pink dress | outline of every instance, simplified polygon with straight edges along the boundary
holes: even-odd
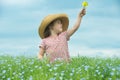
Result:
[[[49,37],[42,39],[42,42],[39,47],[40,47],[44,49],[47,56],[50,62],[54,62],[56,60],[60,60],[69,61],[70,55],[69,57],[68,46],[67,40],[68,42],[69,38],[67,35],[67,31],[61,33],[56,37]]]

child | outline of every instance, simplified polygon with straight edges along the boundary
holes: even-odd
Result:
[[[67,30],[69,22],[68,18],[66,14],[57,14],[49,15],[43,19],[43,20],[39,28],[39,34],[42,39],[42,42],[39,47],[40,49],[38,56],[39,60],[40,58],[41,60],[46,52],[46,55],[47,57],[50,62],[53,62],[57,60],[62,60],[68,62],[70,61],[70,58],[68,50],[68,44],[67,42],[69,39],[79,27],[83,16],[84,16],[86,12],[85,9],[82,9],[78,15],[77,19],[75,24],[71,29]]]

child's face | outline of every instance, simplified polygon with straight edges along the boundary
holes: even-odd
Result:
[[[54,23],[53,30],[57,33],[61,33],[63,29],[62,28],[62,23],[60,19],[57,19]]]

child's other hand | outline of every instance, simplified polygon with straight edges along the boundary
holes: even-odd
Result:
[[[82,17],[86,14],[86,10],[84,8],[80,11],[79,16],[80,17]]]
[[[39,53],[38,58],[38,59],[42,60],[43,56],[42,57]]]
[[[43,58],[44,54],[44,49],[42,48],[40,48],[38,55],[38,59],[42,60],[41,59]]]

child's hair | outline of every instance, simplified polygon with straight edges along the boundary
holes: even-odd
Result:
[[[44,32],[44,36],[45,38],[50,36],[51,35],[50,28],[50,27],[54,25],[54,21],[52,21],[46,28]]]
[[[44,32],[44,36],[45,38],[50,36],[51,35],[50,28],[52,28],[54,26],[54,22],[57,20],[60,20],[62,23],[62,20],[60,19],[56,19],[52,21],[46,28]]]

